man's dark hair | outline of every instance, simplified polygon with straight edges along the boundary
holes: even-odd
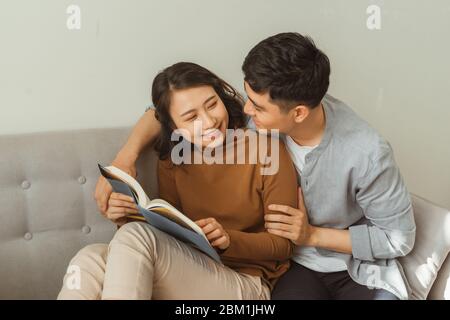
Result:
[[[329,88],[330,64],[328,57],[320,50],[316,46],[311,38],[297,33],[280,33],[264,40],[257,44],[247,55],[242,67],[246,81],[253,91],[262,94],[268,92],[272,101],[280,106],[281,110],[287,111],[298,105],[305,105],[311,108],[318,106]]]

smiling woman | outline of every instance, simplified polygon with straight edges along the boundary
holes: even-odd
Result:
[[[160,137],[157,142],[156,149],[160,155],[161,159],[166,159],[173,148],[177,143],[171,140],[172,133],[176,127],[189,141],[200,140],[203,147],[210,144],[212,137],[216,138],[219,134],[224,137],[227,129],[233,129],[245,127],[246,119],[242,111],[243,99],[230,85],[205,68],[193,63],[182,62],[169,67],[157,75],[152,86],[152,95],[153,103],[156,107],[155,117],[160,121],[162,128]],[[195,122],[201,122],[203,126],[195,126]]]

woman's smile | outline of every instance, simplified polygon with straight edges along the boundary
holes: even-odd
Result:
[[[212,128],[214,129],[209,129],[205,131],[202,135],[202,136],[204,140],[208,140],[213,141],[221,136],[222,134],[221,130],[220,130],[216,128]]]

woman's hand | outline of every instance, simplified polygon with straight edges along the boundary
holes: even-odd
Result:
[[[129,196],[122,194],[113,192],[110,196],[108,203],[108,207],[105,213],[105,217],[109,219],[115,223],[120,226],[127,222],[127,216],[130,214],[134,214],[139,213],[137,206],[134,202],[133,198]]]
[[[97,182],[95,191],[94,195],[95,201],[96,199],[97,206],[102,215],[106,217],[106,213],[108,209],[108,201],[113,191],[111,186],[109,182],[101,175],[100,176]],[[112,163],[112,165],[118,168],[127,173],[131,176],[135,178],[137,174],[136,169],[134,162],[127,162],[116,159]]]
[[[230,243],[230,238],[227,232],[223,228],[221,224],[217,222],[215,218],[208,218],[202,219],[194,222],[201,227],[207,238],[213,247],[216,247],[221,250],[225,250],[229,247]]]

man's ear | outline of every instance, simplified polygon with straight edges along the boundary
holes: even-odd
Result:
[[[291,112],[293,112],[294,121],[297,123],[300,123],[304,121],[308,116],[310,111],[308,107],[303,105],[298,105],[291,110]]]

